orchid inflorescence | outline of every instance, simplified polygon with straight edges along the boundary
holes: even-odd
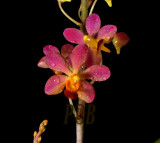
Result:
[[[101,20],[98,14],[92,13],[94,7],[97,0],[93,1],[94,0],[88,0],[88,6],[93,4],[91,8],[90,15],[86,18],[85,22],[80,23],[76,21],[66,14],[62,8],[61,4],[64,2],[71,2],[71,0],[58,0],[59,5],[61,10],[67,18],[79,26],[81,30],[74,28],[66,28],[63,33],[66,40],[70,42],[62,46],[60,52],[58,48],[52,45],[47,45],[43,48],[43,52],[45,56],[42,57],[38,63],[38,67],[51,69],[54,73],[54,75],[50,77],[46,83],[45,88],[45,93],[48,95],[55,95],[59,94],[64,90],[64,94],[70,101],[78,99],[78,98],[86,103],[92,103],[95,98],[95,91],[93,85],[94,81],[104,81],[108,79],[111,75],[111,71],[107,66],[103,65],[103,58],[101,52],[106,52],[110,54],[111,50],[105,46],[112,42],[116,50],[117,54],[121,54],[120,53],[121,48],[127,44],[130,38],[125,32],[117,32],[117,27],[114,25],[106,25],[101,27]],[[112,0],[105,0],[111,8],[112,5]],[[35,138],[38,139],[35,132]],[[81,15],[79,12],[79,16],[81,19]],[[81,6],[79,11],[82,11]],[[76,45],[69,44],[71,43],[76,44]],[[84,26],[82,31],[82,26]]]
[[[67,44],[63,45],[60,52],[57,47],[50,45],[45,46],[43,49],[45,56],[41,58],[39,62],[38,61],[38,66],[42,68],[49,68],[54,71],[55,75],[51,76],[47,82],[45,86],[45,93],[49,95],[55,95],[61,93],[65,87],[64,93],[66,97],[73,99],[77,99],[77,97],[86,102],[87,103],[92,103],[95,97],[95,92],[93,86],[87,81],[85,79],[96,81],[102,81],[107,80],[110,76],[111,72],[110,72],[109,68],[104,65],[101,65],[102,59],[102,55],[100,51],[104,51],[110,53],[110,50],[103,45],[107,43],[113,42],[117,50],[117,53],[120,54],[120,48],[126,44],[129,38],[124,32],[116,33],[117,29],[115,25],[105,25],[100,30],[101,20],[97,14],[91,14],[86,20],[86,26],[87,34],[85,34],[81,31],[77,29],[73,28],[66,28],[63,33],[65,38],[71,43],[78,44],[74,47],[72,44]]]

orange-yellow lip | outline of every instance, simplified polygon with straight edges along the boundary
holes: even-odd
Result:
[[[92,37],[88,35],[85,35],[83,38],[88,47],[90,47],[94,50],[98,51],[102,50],[102,51],[110,53],[111,52],[108,48],[104,46],[105,42],[103,39],[95,39]]]
[[[94,49],[97,49],[97,41],[92,37],[88,35],[85,35],[83,38],[88,47],[90,47]]]
[[[80,84],[80,77],[77,75],[75,74],[71,76],[70,77],[67,81],[66,84],[66,89],[70,91],[70,92],[74,92],[78,91]]]

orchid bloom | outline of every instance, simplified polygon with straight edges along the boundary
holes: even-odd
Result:
[[[65,37],[69,42],[77,44],[86,44],[91,48],[94,50],[99,51],[101,50],[106,52],[110,52],[110,50],[104,46],[104,43],[110,43],[114,37],[117,31],[117,29],[115,25],[107,25],[103,26],[100,30],[101,25],[101,21],[100,17],[96,14],[91,14],[86,20],[86,29],[88,34],[86,34],[86,35],[79,30],[80,29],[70,28],[66,28],[63,33]]]
[[[66,86],[64,93],[68,98],[75,99],[78,97],[87,103],[92,103],[95,97],[95,91],[92,85],[87,81],[84,79],[88,79],[96,81],[102,81],[107,80],[110,76],[110,72],[109,68],[103,65],[97,65],[91,66],[88,68],[82,71],[82,67],[85,63],[87,59],[88,53],[88,48],[85,44],[81,44],[79,45],[78,45],[74,48],[69,56],[70,61],[71,59],[71,63],[69,66],[69,64],[64,57],[60,53],[58,49],[54,46],[46,46],[42,49],[45,55],[45,64],[47,64],[50,69],[56,71],[60,72],[65,74],[59,74],[51,76],[46,83],[45,88],[45,93],[49,95],[55,95],[61,93]]]
[[[69,42],[77,44],[86,44],[91,49],[90,60],[93,59],[95,60],[96,56],[98,58],[97,61],[93,61],[91,65],[90,63],[89,66],[96,64],[100,64],[101,60],[101,56],[96,52],[101,50],[110,53],[110,50],[103,45],[106,43],[110,43],[114,37],[117,31],[117,27],[114,25],[106,25],[101,28],[101,21],[100,17],[96,14],[91,14],[86,20],[86,29],[87,33],[86,35],[79,30],[80,29],[70,28],[66,28],[64,31],[64,36]]]

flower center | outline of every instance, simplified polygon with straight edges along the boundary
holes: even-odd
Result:
[[[93,50],[100,51],[100,50],[110,53],[110,50],[104,46],[105,42],[103,39],[95,39],[92,37],[88,35],[85,35],[83,38],[88,47],[92,48]]]
[[[80,83],[80,77],[77,75],[75,74],[71,76],[70,77],[67,81],[66,84],[66,89],[70,91],[71,92],[75,92],[79,89]]]
[[[92,37],[88,35],[85,35],[83,38],[88,47],[90,47],[94,49],[95,50],[97,50],[98,42],[96,41],[97,40]]]

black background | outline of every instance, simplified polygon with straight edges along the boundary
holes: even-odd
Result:
[[[116,55],[116,52],[112,44],[107,45],[113,51],[109,54],[103,53],[104,62],[103,63],[111,69],[111,76],[107,81],[94,83],[94,87],[96,92],[96,97],[93,103],[96,107],[94,124],[90,125],[85,125],[84,136],[84,143],[95,142],[107,142],[112,143],[121,142],[125,143],[132,142],[140,143],[145,142],[152,143],[160,137],[160,121],[159,112],[160,108],[159,104],[158,77],[158,52],[157,50],[158,44],[156,28],[157,21],[154,17],[157,10],[151,10],[150,3],[145,2],[143,3],[136,2],[132,0],[113,1],[113,7],[109,8],[103,0],[99,0],[94,10],[101,18],[102,26],[108,24],[113,24],[117,26],[119,32],[127,32],[131,39],[129,43],[124,47],[122,49],[120,55]],[[19,80],[17,78],[13,81],[19,81],[16,85],[16,89],[17,97],[12,97],[18,101],[18,105],[15,110],[18,111],[20,116],[14,117],[17,121],[23,121],[18,123],[22,128],[24,137],[28,142],[32,142],[33,138],[33,132],[38,129],[40,122],[46,119],[49,121],[46,132],[42,135],[42,143],[46,143],[67,142],[74,143],[76,139],[76,134],[74,117],[69,117],[69,124],[64,125],[64,119],[66,111],[66,107],[68,103],[68,99],[62,94],[54,96],[47,96],[44,92],[44,86],[49,77],[53,75],[52,70],[38,68],[37,64],[40,58],[44,55],[42,50],[45,45],[50,44],[55,46],[60,49],[62,45],[68,43],[63,36],[63,32],[65,28],[79,28],[68,20],[59,10],[56,0],[48,1],[42,1],[32,2],[28,1],[19,3],[18,22],[14,22],[17,28],[13,27],[15,33],[14,37],[17,44],[19,54],[16,59]],[[64,3],[63,7],[69,15],[78,21],[77,11],[79,7],[80,1],[75,0],[71,3]],[[25,12],[21,15],[21,11]],[[25,135],[24,131],[27,131]]]

